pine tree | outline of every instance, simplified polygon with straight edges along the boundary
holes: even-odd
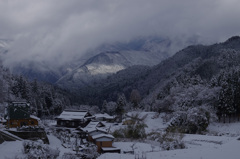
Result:
[[[103,103],[101,110],[102,113],[106,113],[107,111],[107,102],[108,101],[104,100]]]
[[[218,76],[221,78],[219,82],[222,88],[221,88],[218,100],[218,106],[217,113],[220,121],[222,116],[223,116],[224,120],[224,124],[227,115],[229,117],[229,121],[230,123],[230,116],[231,118],[232,114],[235,114],[237,110],[235,105],[235,101],[234,101],[236,94],[235,88],[234,86],[235,84],[233,76],[233,72],[229,71],[229,73],[224,72],[224,73],[220,75],[222,76]]]
[[[124,105],[125,107],[127,103],[126,100],[125,95],[123,94],[119,95],[118,96],[117,105],[116,110],[115,110],[117,115],[119,119],[119,122],[122,122],[122,116],[124,112]]]

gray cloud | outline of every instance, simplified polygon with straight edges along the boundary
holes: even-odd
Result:
[[[231,36],[239,34],[240,22],[238,17],[240,14],[240,4],[235,0],[156,0],[87,0],[44,0],[40,1],[24,0],[14,0],[8,1],[2,0],[0,3],[0,38],[13,39],[11,50],[6,56],[5,62],[11,64],[23,61],[42,61],[54,63],[59,65],[81,55],[87,50],[95,47],[103,43],[107,43],[117,41],[127,41],[135,37],[140,36],[157,35],[174,39],[188,38],[197,35],[200,42],[209,43],[222,41]]]

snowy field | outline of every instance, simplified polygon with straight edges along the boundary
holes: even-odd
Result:
[[[238,140],[240,137],[240,122],[238,123],[225,123],[227,124],[219,123],[213,123],[208,127],[208,131],[206,135],[200,135],[184,134],[183,140],[186,146],[186,149],[181,149],[166,151],[161,150],[160,143],[151,141],[140,142],[134,141],[118,142],[114,142],[113,146],[120,148],[122,151],[129,152],[128,154],[107,153],[100,156],[96,159],[136,159],[136,157],[142,158],[142,155],[146,159],[239,159],[240,149],[240,140]],[[23,153],[23,141],[15,141],[13,142],[3,142],[0,146],[0,159],[23,159],[27,157]],[[154,130],[164,129],[167,125],[163,121],[161,116],[155,116],[155,113],[146,113],[142,115],[148,114],[145,120],[146,125],[150,125],[146,129],[147,132]],[[50,142],[50,148],[61,150],[58,159],[61,159],[64,153],[76,153],[68,148],[63,147],[60,140],[53,135],[51,133],[48,137]],[[121,124],[117,125],[112,125],[112,129],[116,129],[122,126]]]
[[[157,149],[159,148],[155,146],[152,152],[151,144],[139,143],[136,144],[135,155],[133,154],[104,154],[97,158],[100,159],[124,159],[122,158],[131,159],[135,159],[135,156],[146,156],[146,159],[239,159],[240,143],[240,142],[237,137],[219,136],[197,135],[185,135],[184,140],[186,144],[187,148],[185,149],[174,150],[166,151],[161,151]],[[125,143],[115,143],[115,144],[124,149],[131,148],[132,143],[127,142]]]
[[[240,123],[214,123],[209,125],[207,135],[201,135],[185,134],[183,140],[187,148],[182,149],[166,151],[162,151],[160,147],[159,143],[153,142],[140,143],[132,142],[115,142],[114,146],[118,147],[126,151],[131,151],[134,143],[134,154],[113,154],[109,153],[101,155],[98,159],[134,159],[138,157],[141,158],[142,156],[148,159],[239,159],[240,149],[240,140],[237,139],[240,138]],[[143,116],[147,114],[145,121],[145,123],[149,126],[145,129],[147,133],[153,131],[166,128],[167,124],[164,123],[161,114],[159,117],[155,117],[155,113],[149,113],[145,112],[141,114]]]

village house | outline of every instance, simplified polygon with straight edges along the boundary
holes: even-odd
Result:
[[[30,104],[25,102],[11,102],[13,103],[9,103],[7,107],[6,106],[5,110],[6,126],[9,128],[19,127],[26,126],[38,126],[40,119],[35,116],[31,115],[30,112]]]
[[[88,141],[93,142],[92,136],[100,134],[107,134],[107,131],[105,129],[94,127],[96,128],[81,128],[80,131],[82,131],[86,133],[87,135],[86,136]]]
[[[98,134],[93,136],[92,135],[93,142],[97,145],[98,149],[98,151],[99,153],[114,152],[120,153],[120,149],[116,148],[112,146],[114,138],[112,135],[108,134]]]
[[[112,146],[112,145],[114,138],[112,135],[108,134],[108,132],[105,127],[105,125],[101,122],[91,121],[86,127],[82,128],[77,128],[79,131],[86,134],[86,137],[88,141],[92,142],[97,145],[99,154],[100,153],[111,152],[116,152],[120,153],[120,149],[113,147]]]
[[[105,113],[99,113],[101,114],[96,114],[94,115],[96,120],[98,121],[102,121],[111,122],[109,123],[115,122],[115,118],[116,120],[115,116],[110,116],[109,114]]]
[[[83,127],[85,127],[90,122],[93,117],[88,111],[80,110],[72,110],[66,109],[68,110],[64,110],[59,116],[55,118],[57,121],[57,126],[64,127],[72,128],[76,128],[80,126]]]
[[[80,125],[77,129],[76,127],[77,135],[78,133],[81,137],[82,138],[92,141],[91,134],[92,133],[95,131],[100,131],[98,132],[103,131],[101,132],[106,133],[106,130],[102,128],[106,127],[105,126],[102,122],[95,121],[91,121],[87,126],[83,128]],[[97,127],[100,130],[96,130]],[[90,136],[89,134],[90,132]]]

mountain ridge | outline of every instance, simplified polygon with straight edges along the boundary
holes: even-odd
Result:
[[[124,85],[117,82],[113,78],[109,77],[109,78],[100,82],[96,85],[92,85],[91,87],[87,87],[81,92],[80,96],[91,96],[91,93],[86,95],[87,89],[93,89],[99,92],[99,96],[103,93],[105,89],[103,86],[104,84],[107,89],[112,84],[116,85],[121,85],[121,87],[113,87],[112,92],[116,92],[114,97],[110,94],[111,98],[106,98],[110,100],[116,100],[118,93],[124,93],[128,99],[130,93],[132,89],[137,89],[144,98],[150,93],[162,88],[166,84],[167,84],[172,77],[174,77],[180,73],[185,73],[183,72],[189,69],[184,67],[196,67],[194,72],[191,73],[191,75],[197,75],[202,76],[203,80],[210,80],[211,77],[216,75],[221,69],[224,69],[225,65],[231,66],[231,62],[219,63],[215,63],[220,59],[224,59],[227,54],[236,51],[237,53],[240,49],[240,39],[235,37],[222,43],[215,44],[207,46],[208,45],[195,45],[189,46],[183,49],[178,52],[173,56],[163,61],[159,64],[155,66],[145,72],[139,71],[140,74],[138,79],[133,80]],[[128,73],[124,74],[124,71],[131,73],[128,69],[122,71],[124,75],[125,77]],[[102,100],[107,97],[104,95],[105,96]],[[210,60],[210,62],[206,63]],[[101,99],[101,97],[97,98]],[[237,59],[232,60],[238,60]]]

